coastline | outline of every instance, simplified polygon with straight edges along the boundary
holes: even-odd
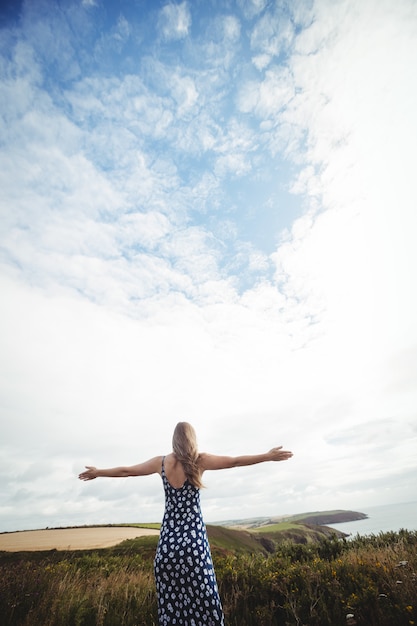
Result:
[[[357,535],[376,535],[382,532],[397,532],[403,529],[410,531],[417,531],[417,500],[405,503],[399,503],[387,505],[381,505],[363,508],[368,518],[364,519],[341,523],[329,523],[328,526],[336,530],[340,530],[345,533],[348,537],[353,538]]]

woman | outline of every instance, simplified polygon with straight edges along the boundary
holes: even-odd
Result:
[[[99,469],[89,466],[78,476],[82,480],[91,480],[97,477],[117,477],[140,476],[159,473],[162,478],[165,494],[165,510],[154,565],[158,602],[159,625],[164,626],[174,624],[178,626],[223,626],[224,618],[216,581],[210,549],[200,507],[200,490],[204,471],[246,466],[268,461],[282,461],[291,458],[292,453],[277,447],[264,454],[232,457],[198,453],[195,430],[188,422],[179,422],[174,431],[172,443],[173,452],[165,456],[158,456],[134,466]]]

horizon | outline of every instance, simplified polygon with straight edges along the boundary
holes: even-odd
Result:
[[[275,515],[256,515],[252,517],[244,518],[235,517],[229,519],[205,521],[206,525],[219,525],[237,522],[247,522],[259,520],[281,520],[301,515],[307,516],[311,514],[324,513],[347,512],[365,514],[367,519],[371,519],[366,512],[355,508],[343,509],[335,508],[337,509],[326,509],[302,511],[297,513],[290,513]],[[28,532],[42,530],[56,530],[68,528],[74,528],[116,526],[120,527],[139,524],[144,525],[162,524],[162,518],[159,520],[120,522],[105,522],[93,524],[85,524],[65,526],[66,525],[41,527],[33,528],[25,528],[13,530],[0,530],[0,534],[20,532]],[[411,500],[411,501],[383,504],[366,507],[370,510],[382,508],[390,508],[398,506],[417,505],[417,500]],[[354,521],[362,521],[360,520],[354,520],[351,522],[333,522],[329,525],[351,523]]]

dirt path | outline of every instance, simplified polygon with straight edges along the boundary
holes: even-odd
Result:
[[[125,540],[148,535],[159,535],[159,530],[129,527],[99,527],[94,528],[54,529],[26,531],[0,534],[0,551],[33,551],[54,549],[61,550],[75,550],[112,547]]]

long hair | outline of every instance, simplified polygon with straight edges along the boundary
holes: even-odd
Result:
[[[192,425],[187,422],[179,422],[176,426],[173,434],[172,443],[173,452],[182,465],[187,479],[194,486],[198,488],[203,487],[201,476],[201,470],[199,466],[199,456],[195,431]]]

